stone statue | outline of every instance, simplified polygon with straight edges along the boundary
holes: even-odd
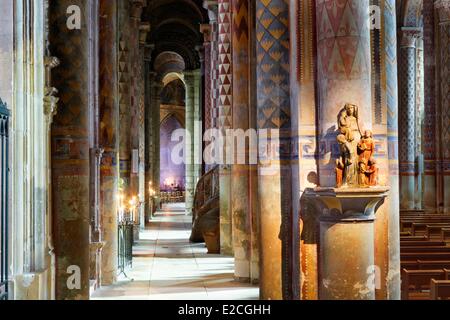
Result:
[[[358,163],[357,146],[361,136],[358,120],[358,107],[351,104],[346,104],[343,109],[339,112],[338,119],[338,125],[340,134],[337,137],[337,141],[340,146],[340,151],[341,155],[337,162],[336,171],[337,187],[356,186],[358,185]]]
[[[373,186],[377,184],[378,168],[377,170],[375,158],[373,158],[374,152],[375,147],[371,130],[366,130],[363,136],[358,144],[358,158],[359,180],[359,186],[364,187]]]
[[[346,187],[365,187],[376,186],[378,182],[378,170],[374,156],[375,145],[373,140],[372,131],[366,130],[362,136],[358,120],[358,107],[351,104],[346,104],[344,108],[339,112],[338,119],[339,133],[337,137],[337,141],[340,147],[340,156],[336,161],[336,184],[337,188]]]

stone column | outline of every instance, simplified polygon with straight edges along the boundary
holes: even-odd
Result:
[[[338,156],[332,152],[332,148],[336,143],[337,115],[347,102],[358,106],[359,123],[362,130],[372,129],[371,71],[371,65],[369,19],[369,0],[317,0],[316,4],[317,30],[318,87],[319,103],[319,128],[320,134],[319,177],[321,186],[335,186],[335,163],[332,159]]]
[[[423,206],[426,211],[436,212],[438,207],[437,198],[436,165],[437,161],[436,142],[436,131],[437,107],[436,103],[437,99],[436,92],[436,51],[435,26],[434,1],[425,1],[423,4],[423,28],[424,50],[424,84],[425,82],[424,95],[425,112],[424,121],[424,172],[425,170],[423,185]]]
[[[416,107],[415,124],[416,132],[415,138],[416,144],[415,151],[416,165],[415,194],[415,209],[423,209],[423,189],[424,167],[424,149],[423,140],[424,131],[423,133],[424,115],[424,44],[423,37],[419,37],[416,42]]]
[[[211,37],[211,26],[208,24],[202,24],[200,27],[200,31],[204,37],[203,50],[204,48],[204,77],[205,81],[204,90],[204,125],[206,130],[213,128],[212,117],[212,106],[213,108],[212,100],[213,98],[212,93],[213,87],[212,89],[211,56]]]
[[[344,188],[339,189],[327,188],[316,188],[305,192],[305,198],[315,206],[317,215],[320,221],[319,282],[319,300],[375,300],[375,270],[374,223],[376,211],[387,195],[388,188]]]
[[[118,81],[118,71],[117,60],[118,44],[116,38],[118,24],[117,17],[117,0],[100,0],[99,59],[99,91],[100,125],[99,142],[104,151],[101,164],[101,183],[100,181],[101,205],[100,209],[101,215],[101,227],[104,244],[102,252],[101,273],[101,285],[110,285],[116,282],[117,276],[117,216],[117,208],[119,169],[119,159],[118,155],[119,143],[119,130],[119,107],[117,99],[118,93],[117,87]]]
[[[153,178],[152,182],[153,188],[158,195],[160,191],[160,114],[161,94],[163,87],[161,80],[158,75],[154,74],[152,85],[151,104],[151,113],[152,145],[152,174]]]
[[[450,130],[449,126],[450,118],[450,86],[449,82],[450,76],[450,54],[449,50],[450,44],[450,2],[445,0],[437,0],[435,4],[437,23],[436,38],[438,42],[437,46],[438,50],[437,57],[437,86],[438,98],[437,123],[439,142],[438,156],[440,161],[438,168],[437,187],[439,210],[444,213],[450,213]]]
[[[216,84],[218,92],[217,109],[218,113],[217,122],[217,127],[223,134],[232,127],[232,85],[231,42],[231,7],[230,0],[218,0],[218,21],[217,25],[218,37],[218,49],[217,53],[218,61],[218,79]],[[231,167],[222,162],[220,169],[219,181],[220,195],[220,234],[221,252],[224,254],[233,254],[232,234],[231,192]],[[225,160],[227,158],[226,149],[224,151]]]
[[[118,5],[119,27],[119,51],[118,55],[119,65],[118,63],[119,71],[119,105],[120,109],[119,126],[119,148],[120,170],[120,178],[122,183],[120,186],[125,196],[129,196],[131,161],[131,110],[131,84],[130,53],[130,1],[119,1]]]
[[[260,293],[261,299],[290,299],[292,295],[292,231],[292,225],[291,146],[290,70],[289,65],[290,58],[289,7],[287,1],[281,0],[266,1],[258,0],[256,4],[256,45],[257,67],[256,71],[257,81],[257,120],[260,131],[259,157],[260,161],[258,170],[260,222]],[[268,135],[263,135],[265,130],[269,131]]]
[[[129,52],[130,60],[130,84],[131,100],[130,104],[131,130],[130,148],[131,154],[130,189],[130,196],[137,197],[139,193],[139,143],[140,120],[139,116],[140,110],[140,73],[141,64],[140,57],[140,37],[141,16],[144,4],[145,6],[144,0],[131,0],[130,17],[130,23],[129,44],[130,48]],[[139,235],[136,233],[135,237]],[[135,151],[138,151],[137,155]]]
[[[146,139],[147,141],[146,134],[147,130],[146,125],[146,91],[147,89],[146,84],[147,72],[148,68],[147,63],[147,52],[146,41],[147,35],[150,30],[150,23],[141,23],[140,30],[140,34],[139,59],[140,63],[139,72],[139,84],[140,88],[139,97],[139,195],[140,211],[139,216],[140,230],[145,229],[146,213],[147,211],[146,204],[148,200],[148,195],[149,191],[148,184],[146,180]]]
[[[400,300],[400,256],[399,213],[399,172],[398,149],[398,86],[397,57],[397,34],[396,5],[395,0],[384,0],[382,4],[382,11],[384,24],[382,28],[384,49],[381,53],[386,57],[382,60],[385,61],[384,67],[385,81],[382,85],[382,93],[386,102],[388,153],[389,168],[388,175],[390,189],[388,200],[388,220],[387,232],[388,254],[388,270],[386,271],[387,287],[387,299],[394,300]]]
[[[400,56],[401,54],[400,65],[400,74],[402,80],[400,84],[400,105],[399,136],[400,182],[400,201],[401,209],[415,209],[415,186],[416,164],[416,96],[416,40],[422,31],[416,28],[402,28],[401,33]]]
[[[145,183],[146,191],[145,195],[146,207],[146,221],[152,218],[153,205],[150,192],[150,188],[153,188],[153,156],[154,158],[153,149],[153,136],[152,113],[152,97],[153,95],[152,84],[154,80],[154,72],[151,72],[151,57],[154,46],[152,45],[146,45],[145,50],[145,76],[144,74],[145,81]]]
[[[251,145],[250,139],[257,139],[253,134],[251,123],[252,109],[251,100],[251,64],[250,29],[251,21],[249,16],[250,4],[248,0],[232,0],[232,7],[232,51],[233,93],[232,124],[236,137],[233,142],[234,149],[231,153],[235,156],[232,168],[231,191],[232,232],[235,262],[235,277],[240,280],[247,281],[258,279],[258,265],[252,264],[253,251],[252,243],[257,234],[253,233],[253,216],[257,213],[251,210],[255,208],[255,200],[252,196],[250,183],[251,177],[250,171],[255,169],[255,163],[250,163],[250,153],[257,155],[256,145]],[[242,139],[246,139],[243,133],[250,129],[248,141],[241,145]],[[239,160],[242,156],[243,162]],[[250,151],[249,147],[253,147]]]
[[[202,80],[201,71],[201,69],[194,70],[194,134],[194,150],[193,148],[194,156],[194,186],[196,186],[198,182],[202,175],[203,144],[202,127]]]
[[[195,189],[194,149],[194,136],[195,92],[195,75],[193,71],[187,71],[184,73],[184,77],[186,88],[186,135],[185,139],[186,143],[185,154],[186,182],[186,214],[191,215],[192,213]]]
[[[91,82],[89,69],[91,57],[89,51],[90,22],[87,18],[95,1],[69,0],[63,0],[52,3],[49,10],[50,24],[50,41],[53,53],[61,59],[61,66],[53,70],[53,85],[58,88],[60,97],[58,114],[54,118],[52,129],[52,169],[54,242],[56,251],[56,299],[61,300],[69,299],[74,300],[89,299],[89,235],[90,231],[89,200],[89,111],[90,91],[89,86]],[[81,28],[77,30],[67,30],[67,8],[72,5],[77,5],[81,10]]]

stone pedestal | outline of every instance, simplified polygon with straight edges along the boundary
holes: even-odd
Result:
[[[375,271],[374,228],[375,214],[377,210],[387,196],[389,188],[383,187],[375,187],[373,188],[357,188],[351,189],[317,188],[306,191],[305,198],[312,203],[315,209],[315,214],[319,221],[320,228],[319,259],[320,263],[319,280],[319,300],[375,300]]]

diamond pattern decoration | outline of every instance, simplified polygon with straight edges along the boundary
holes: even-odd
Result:
[[[277,128],[281,129],[290,127],[290,112],[289,65],[289,27],[288,18],[289,10],[287,1],[279,0],[271,1],[258,1],[256,14],[257,24],[256,32],[257,42],[257,59],[258,65],[257,69],[258,87],[258,128]]]
[[[232,85],[231,56],[231,5],[229,0],[219,0],[218,7],[218,55],[219,59],[218,63],[219,67],[218,79],[219,95],[218,105],[219,111],[219,128],[226,129],[232,127]]]

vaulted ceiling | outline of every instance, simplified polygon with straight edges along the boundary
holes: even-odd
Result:
[[[142,20],[150,22],[151,30],[147,38],[147,43],[156,45],[152,55],[153,62],[162,52],[174,52],[183,57],[187,70],[192,70],[200,67],[200,59],[196,47],[202,45],[203,41],[203,37],[200,31],[200,24],[208,23],[207,11],[202,6],[202,0],[150,0],[143,14]]]

